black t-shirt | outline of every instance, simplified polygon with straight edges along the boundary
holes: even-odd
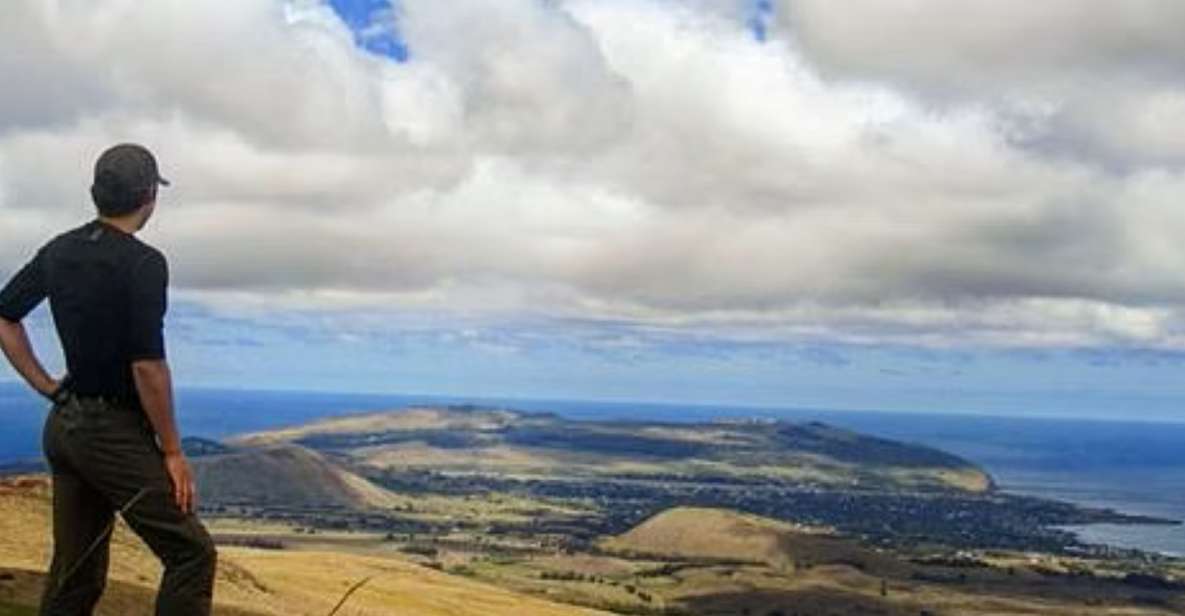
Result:
[[[162,252],[113,226],[97,219],[52,238],[9,282],[0,293],[0,317],[15,322],[21,320],[47,296],[70,374],[69,389],[80,395],[120,396],[137,407],[139,403],[130,364],[137,359],[164,359],[163,320],[167,306],[168,267]]]

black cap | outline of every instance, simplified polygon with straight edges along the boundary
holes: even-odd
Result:
[[[154,183],[169,186],[169,182],[160,176],[156,160],[150,151],[142,145],[127,143],[114,146],[102,153],[95,165],[95,183],[111,181],[121,183],[120,188],[135,190],[149,188]]]
[[[168,186],[170,183],[160,175],[156,160],[148,149],[138,144],[125,143],[111,147],[102,153],[95,164],[92,192],[97,204],[101,201],[108,205],[107,209],[114,213],[134,209],[140,205],[136,200],[148,189],[158,184]]]

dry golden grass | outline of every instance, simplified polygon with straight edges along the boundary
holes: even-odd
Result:
[[[701,558],[765,563],[779,569],[794,569],[796,562],[811,561],[816,562],[830,555],[819,553],[828,546],[838,553],[841,549],[845,558],[857,556],[867,561],[871,554],[833,538],[825,537],[822,529],[806,527],[723,509],[680,507],[661,512],[626,533],[603,541],[601,545],[605,550],[684,558]]]
[[[233,548],[222,548],[225,557],[251,571],[276,599],[251,602],[245,606],[255,608],[262,603],[269,611],[264,613],[318,616],[327,614],[346,590],[358,581],[374,575],[373,579],[351,597],[347,614],[364,615],[402,614],[430,616],[472,615],[557,616],[594,615],[595,611],[552,603],[397,560],[326,552],[301,552],[291,553]]]
[[[861,468],[853,464],[840,463],[825,457],[803,453],[791,464],[742,465],[725,461],[695,458],[679,459],[660,459],[637,455],[615,455],[519,446],[498,445],[459,449],[430,446],[421,440],[352,449],[349,454],[357,463],[380,469],[424,469],[447,472],[471,472],[528,477],[546,476],[617,477],[625,474],[663,476],[674,474],[693,476],[707,475],[743,478],[773,478],[835,486],[850,486],[858,484],[862,476],[880,476],[886,484],[922,488],[943,485],[973,492],[984,492],[990,485],[990,477],[974,469],[954,470],[939,469]],[[645,428],[641,432],[652,436],[677,437],[693,441],[709,441],[728,437],[710,432],[698,434],[693,431],[675,431],[664,428]]]
[[[467,448],[463,449],[434,447],[418,441],[354,449],[351,453],[358,461],[379,468],[428,468],[436,470],[462,470],[478,467],[520,472],[553,470],[559,461],[545,452],[533,452],[526,448],[499,446]]]
[[[1048,578],[1023,569],[1024,562],[998,557],[1019,569],[1014,577],[999,569],[969,570],[965,583],[918,582],[909,576],[912,566],[815,529],[719,509],[679,508],[656,516],[628,533],[607,541],[605,546],[635,553],[666,554],[667,558],[637,560],[612,556],[557,555],[500,561],[495,559],[457,560],[474,572],[478,579],[462,578],[383,554],[378,537],[346,533],[317,533],[324,545],[306,544],[298,550],[268,551],[221,546],[214,613],[224,616],[319,616],[328,612],[352,583],[373,578],[352,597],[342,615],[557,616],[606,614],[555,602],[559,600],[596,605],[681,606],[703,614],[766,614],[779,609],[785,613],[915,616],[923,609],[942,615],[1165,616],[1185,613],[1185,598],[1164,596],[1165,605],[1135,605],[1129,592],[1117,587],[1099,588],[1090,579]],[[43,476],[0,480],[0,602],[33,605],[39,592],[50,546],[48,480]],[[156,560],[121,522],[113,538],[110,585],[98,612],[101,616],[150,614],[160,567]],[[217,521],[210,529],[248,534],[292,532],[288,526],[250,521]],[[541,572],[582,572],[584,579],[562,581],[541,579]],[[653,575],[641,575],[669,561],[690,561],[710,559]],[[712,558],[753,562],[749,564],[712,563]],[[883,579],[888,596],[880,596]]]
[[[364,509],[395,510],[403,517],[428,521],[464,521],[472,523],[527,522],[541,514],[564,516],[579,516],[587,513],[575,508],[501,494],[488,494],[468,497],[402,494],[390,491],[328,459],[316,451],[294,444],[280,444],[246,448],[230,453],[194,458],[193,463],[202,497],[209,502],[249,502],[295,506],[310,505],[333,505]],[[439,467],[444,469],[446,456],[442,453]],[[383,455],[396,454],[404,450],[396,448]]]
[[[195,458],[192,463],[203,498],[225,502],[244,502],[278,503],[286,505],[326,504],[359,508],[392,506],[399,501],[388,491],[326,459],[322,454],[298,445],[287,444],[247,449],[230,453]]]
[[[646,426],[637,431],[637,435],[648,437],[694,443],[725,445],[755,445],[760,443],[755,439],[749,438],[745,435],[732,430],[706,428],[701,425],[690,427],[663,425],[659,426]]]
[[[761,523],[759,532],[747,532],[745,537],[732,536],[724,537],[725,543],[719,543],[720,536],[738,529],[753,530],[758,524],[726,510],[705,508],[679,507],[661,512],[621,535],[603,540],[601,545],[605,550],[677,557],[731,559],[759,562],[774,556],[778,546],[773,529]]]
[[[808,450],[784,450],[771,435],[742,430],[736,426],[700,424],[686,426],[640,423],[634,426],[592,422],[571,422],[575,437],[590,439],[587,445],[552,447],[544,445],[505,444],[501,429],[539,424],[554,430],[567,420],[530,417],[511,410],[484,409],[459,411],[453,408],[424,406],[388,411],[333,417],[306,424],[240,436],[228,441],[240,445],[270,445],[316,436],[352,435],[354,444],[347,451],[356,463],[387,469],[424,469],[526,476],[582,477],[630,474],[658,476],[707,473],[743,477],[770,477],[837,486],[868,484],[909,488],[955,488],[981,492],[991,485],[989,476],[976,469],[918,468],[844,461]],[[681,455],[646,455],[639,451],[624,452],[601,446],[605,441],[625,435],[673,445],[680,451],[695,451],[687,445],[715,447],[724,452],[766,447],[766,455],[760,456],[743,455],[733,460],[710,460]],[[411,440],[417,431],[464,433],[471,441],[468,447],[440,447],[418,440],[385,442],[376,435],[401,432]],[[842,430],[814,427],[821,437],[849,448],[862,436]]]
[[[745,466],[723,461],[694,458],[670,460],[634,455],[616,455],[505,445],[459,449],[434,447],[419,440],[352,449],[349,454],[357,463],[379,469],[417,469],[461,473],[484,473],[527,478],[540,477],[618,477],[622,475],[663,476],[678,474],[691,476],[706,475],[742,478],[773,478],[837,486],[850,486],[859,483],[856,465],[837,463],[824,457],[801,454],[799,463],[779,465],[757,465]],[[864,469],[864,474],[883,474],[887,480],[910,486],[940,483],[975,490],[988,484],[986,477],[974,471],[968,473],[915,471],[897,473],[896,469]]]
[[[448,574],[399,559],[330,552],[298,551],[269,551],[220,546],[215,595],[218,615],[246,615],[321,616],[328,613],[351,584],[371,576],[375,578],[352,596],[347,609],[340,613],[354,616],[395,614],[419,616],[569,616],[603,614],[596,611],[550,602]],[[0,568],[14,573],[9,594],[17,603],[35,603],[49,558],[50,507],[48,477],[25,477],[0,481]],[[155,558],[121,521],[112,538],[111,584],[99,608],[100,616],[135,616],[152,614],[152,597],[162,569]]]
[[[887,474],[892,481],[903,487],[917,486],[922,487],[933,485],[936,481],[951,487],[971,492],[980,493],[988,491],[992,485],[991,478],[984,473],[971,469],[915,469],[897,468],[890,470]]]
[[[916,581],[912,576],[919,568],[847,540],[765,518],[718,509],[676,508],[656,515],[625,534],[603,541],[606,550],[688,561],[726,559],[762,564],[742,565],[710,564],[677,568],[668,575],[640,580],[644,588],[668,604],[680,605],[710,614],[741,613],[765,614],[778,609],[786,613],[917,615],[923,608],[942,615],[1161,616],[1185,613],[1185,597],[1166,598],[1165,606],[1137,605],[1130,598],[1142,593],[1116,586],[1097,589],[1090,579],[1047,578],[1018,566],[1013,576],[1001,568],[958,570],[947,575],[967,574],[965,583],[937,583]],[[883,579],[888,596],[880,596]]]
[[[462,413],[451,412],[446,409],[427,407],[408,407],[397,411],[370,412],[338,416],[292,427],[243,435],[229,440],[231,444],[262,445],[290,441],[314,434],[339,434],[410,430],[445,429],[490,430],[499,428],[514,420],[515,414],[506,411],[486,410]]]

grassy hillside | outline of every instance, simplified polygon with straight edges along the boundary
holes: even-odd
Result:
[[[1068,616],[1171,616],[1185,609],[1181,593],[1128,584],[1116,573],[1067,573],[1094,566],[1087,562],[1017,554],[998,566],[985,562],[945,564],[903,560],[815,529],[720,509],[677,508],[658,515],[584,553],[560,549],[482,550],[451,535],[431,539],[434,555],[412,557],[391,549],[387,540],[353,535],[344,543],[325,536],[321,545],[293,543],[289,549],[265,550],[220,546],[215,613],[224,616],[324,616],[353,584],[368,579],[342,613],[357,616],[396,614],[414,616],[567,616],[624,613],[700,616],[798,614],[917,616],[922,613],[977,616],[1020,614]],[[0,480],[0,614],[26,615],[36,602],[42,586],[49,545],[48,477],[35,476]],[[98,615],[149,615],[160,568],[144,547],[121,523],[114,537],[110,583]],[[283,533],[283,523],[242,520],[242,532]],[[435,563],[444,571],[415,563]]]
[[[861,547],[850,541],[832,536],[825,531],[723,509],[679,507],[661,512],[626,533],[603,540],[600,546],[607,551],[635,556],[649,556],[761,563],[786,571],[830,564],[842,564],[852,566],[869,573],[901,573],[903,568],[897,561]]]
[[[216,613],[225,616],[324,616],[351,585],[373,575],[373,580],[352,596],[347,613],[355,616],[389,614],[416,616],[590,616],[601,612],[553,603],[420,566],[399,558],[367,556],[333,552],[297,552],[258,550],[225,546],[220,549],[215,595],[217,604]],[[0,609],[17,614],[37,602],[49,556],[49,479],[43,476],[10,478],[0,481],[0,602]],[[161,569],[152,555],[121,521],[113,537],[110,585],[98,612],[101,616],[135,616],[152,614],[152,599]]]
[[[290,443],[349,457],[353,462],[379,468],[407,469],[543,476],[621,476],[645,478],[677,477],[778,480],[826,485],[916,490],[949,490],[981,492],[991,489],[993,480],[981,469],[961,458],[930,448],[866,436],[815,422],[806,424],[760,421],[682,424],[651,422],[576,421],[550,414],[467,407],[416,407],[394,411],[343,416],[278,430],[245,435],[231,441],[240,445],[260,446]]]
[[[321,454],[297,445],[276,445],[194,457],[192,461],[201,498],[206,502],[231,503],[248,503],[255,505],[283,504],[287,506],[364,508],[391,506],[396,500],[389,492],[325,459]]]
[[[592,553],[544,555],[516,559],[472,560],[468,565],[478,577],[520,590],[593,606],[612,606],[623,613],[657,613],[648,609],[689,616],[728,616],[745,615],[916,616],[920,614],[973,616],[1030,615],[1069,616],[1166,616],[1183,613],[1185,596],[1171,591],[1153,592],[1123,583],[1122,574],[1106,571],[1107,563],[1047,558],[1036,564],[1032,554],[1015,554],[1008,564],[992,565],[973,556],[956,557],[949,553],[937,561],[925,562],[904,554],[876,550],[823,531],[724,509],[677,507],[652,517],[626,532],[603,539]],[[1048,569],[1054,561],[1078,574],[1051,575]]]
[[[405,494],[390,491],[345,468],[336,461],[300,445],[280,443],[248,447],[215,448],[211,441],[204,453],[191,457],[201,503],[224,510],[247,508],[255,512],[263,509],[312,512],[310,522],[320,514],[327,517],[335,512],[386,513],[413,524],[442,526],[460,523],[479,525],[495,523],[528,524],[543,514],[562,517],[579,517],[587,512],[555,504],[506,494],[490,493],[462,497],[433,494]]]

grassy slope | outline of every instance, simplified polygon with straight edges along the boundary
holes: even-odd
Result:
[[[677,558],[701,558],[763,563],[782,570],[836,563],[854,565],[867,572],[902,575],[904,568],[893,559],[863,548],[850,541],[827,535],[815,529],[809,529],[766,518],[722,509],[687,507],[678,507],[661,512],[622,535],[606,539],[601,545],[607,551]]]
[[[319,453],[298,445],[281,443],[246,448],[191,458],[201,499],[206,503],[330,507],[357,509],[375,508],[400,511],[405,518],[427,521],[447,522],[461,519],[476,523],[509,522],[525,523],[537,517],[542,510],[554,515],[580,516],[582,512],[572,508],[504,494],[462,497],[439,495],[409,495],[392,492],[350,471]]]
[[[1051,616],[1122,615],[1169,615],[1182,606],[1180,597],[1164,607],[1132,605],[1130,597],[1140,593],[1122,589],[1100,590],[1092,580],[1050,580],[1023,571],[1014,578],[1001,569],[944,570],[945,575],[967,574],[966,583],[942,584],[917,582],[913,575],[923,569],[848,541],[766,518],[720,509],[680,507],[662,512],[625,533],[602,541],[602,546],[611,553],[681,561],[728,560],[764,563],[769,567],[705,564],[680,570],[666,577],[645,579],[645,587],[665,597],[669,604],[689,606],[704,614],[767,614],[779,609],[786,613],[854,615],[858,614],[915,615],[925,608],[933,613],[970,615],[1035,614]],[[880,596],[884,579],[887,596]],[[783,573],[772,576],[770,569]]]
[[[319,450],[340,452],[370,466],[535,475],[665,475],[771,477],[830,484],[913,489],[941,487],[979,492],[991,489],[991,477],[969,462],[937,450],[870,437],[825,425],[760,422],[677,424],[646,422],[597,422],[568,420],[553,415],[520,413],[512,411],[417,407],[393,411],[342,416],[277,430],[239,436],[232,443],[255,446],[294,442]]]
[[[282,445],[193,458],[193,465],[202,497],[215,496],[219,502],[244,502],[257,505],[276,504],[306,506],[387,507],[397,503],[394,495],[362,478],[341,468],[314,451],[295,445]]]
[[[755,561],[785,553],[798,562],[811,553],[811,566],[789,571],[764,564],[745,565],[693,564],[656,577],[639,575],[639,571],[662,565],[662,559],[637,561],[608,556],[553,556],[498,564],[487,561],[481,578],[521,590],[596,603],[617,602],[637,596],[624,591],[627,583],[656,596],[656,603],[693,608],[698,614],[767,614],[777,608],[786,613],[915,616],[924,608],[939,614],[975,615],[1034,614],[1065,616],[1168,616],[1185,607],[1180,601],[1165,607],[1122,605],[1112,591],[1094,590],[1094,581],[1050,580],[1027,574],[1012,578],[1001,572],[967,571],[973,578],[963,585],[919,583],[877,561],[860,562],[854,557],[881,558],[879,554],[845,542],[824,537],[784,523],[721,510],[684,508],[655,518],[623,536],[627,547],[682,554],[700,554]],[[263,551],[221,547],[215,613],[222,616],[323,615],[352,583],[370,576],[379,576],[355,595],[344,613],[358,616],[388,614],[424,615],[557,616],[604,613],[557,604],[478,581],[452,576],[398,559],[331,552]],[[0,610],[34,604],[43,580],[42,570],[48,545],[48,507],[45,478],[15,489],[12,481],[0,481]],[[150,615],[152,594],[159,571],[154,558],[121,526],[114,540],[111,582],[99,615]],[[617,580],[620,584],[542,581],[540,571],[578,570]],[[887,599],[879,596],[882,578],[889,579]],[[1093,593],[1099,603],[1086,603]],[[696,560],[675,556],[672,561]]]
[[[325,615],[350,585],[369,576],[378,576],[351,598],[349,615],[404,613],[410,616],[562,616],[591,615],[599,612],[553,603],[450,575],[398,559],[325,552],[260,551],[242,548],[221,547],[216,589],[217,613],[227,616],[282,614],[286,616]],[[48,486],[45,477],[26,479],[11,479],[0,482],[0,569],[14,577],[0,583],[0,596],[17,605],[34,605],[41,587],[50,544]],[[134,616],[151,613],[151,598],[161,571],[155,559],[121,522],[113,539],[110,584],[98,614]]]

